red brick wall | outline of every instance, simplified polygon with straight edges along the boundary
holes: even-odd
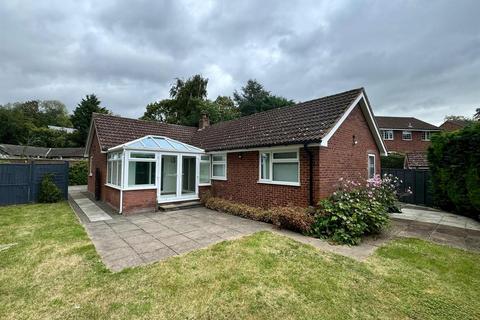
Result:
[[[259,175],[259,151],[254,151],[235,153],[228,153],[227,158],[227,181],[213,180],[211,188],[212,195],[258,207],[267,207],[293,205],[304,206],[308,206],[308,159],[305,151],[302,147],[300,150],[300,186],[289,186],[258,183]],[[319,147],[311,148],[314,155],[314,178],[318,178],[318,157]],[[202,186],[201,193],[209,189]],[[313,184],[318,184],[318,181]]]
[[[104,201],[112,207],[117,210],[119,210],[120,206],[120,190],[107,186],[105,186],[104,199]]]
[[[384,140],[384,144],[387,146],[387,151],[392,152],[392,151],[402,153],[417,151],[426,151],[432,142],[428,141],[422,141],[422,131],[412,131],[412,140],[402,140],[402,130],[394,130],[394,140]]]
[[[105,186],[107,169],[107,157],[106,153],[101,153],[100,146],[97,138],[95,130],[93,134],[92,142],[89,153],[89,166],[91,162],[93,165],[90,171],[92,175],[88,177],[88,191],[94,195],[95,189],[95,172],[98,167],[100,170],[101,184],[101,199],[105,201],[106,193],[113,189]],[[93,156],[93,160],[94,161],[90,162],[90,157]]]
[[[328,143],[328,147],[321,147],[320,152],[320,175],[319,179],[320,183],[320,188],[319,197],[322,198],[329,196],[335,189],[340,177],[358,180],[365,180],[368,176],[368,153],[375,154],[376,166],[376,172],[380,174],[380,161],[378,148],[361,109],[357,106],[351,113],[333,136]],[[353,145],[353,138],[354,134],[358,144]]]
[[[123,191],[123,214],[128,214],[132,213],[153,211],[156,209],[157,201],[157,193],[156,189],[149,189],[147,190],[139,190]]]

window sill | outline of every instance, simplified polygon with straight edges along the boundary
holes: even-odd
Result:
[[[123,189],[125,191],[143,190],[157,189],[158,188],[154,185],[141,185],[137,186],[129,186]]]
[[[282,182],[272,181],[258,180],[257,183],[262,184],[280,185],[288,186],[292,186],[299,187],[300,185],[300,183],[296,182]]]
[[[106,186],[114,189],[121,190],[121,187],[119,186],[107,183],[104,185]]]
[[[225,177],[211,177],[211,180],[216,180],[225,181],[228,179]]]
[[[211,183],[204,183],[197,185],[200,187],[207,186],[211,186]]]

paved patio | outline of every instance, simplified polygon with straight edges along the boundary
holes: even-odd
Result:
[[[143,214],[127,217],[116,215],[109,220],[94,222],[86,222],[85,227],[103,261],[110,270],[117,271],[130,267],[146,264],[208,246],[228,239],[232,239],[263,230],[273,230],[271,225],[220,213],[204,208],[196,208],[186,210]]]

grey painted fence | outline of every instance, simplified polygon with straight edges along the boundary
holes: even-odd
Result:
[[[421,205],[431,206],[433,204],[430,186],[430,170],[401,169],[390,169],[386,168],[382,170],[382,174],[391,174],[397,177],[403,181],[400,187],[401,192],[409,187],[413,193],[410,195],[404,195],[399,199],[403,202]]]
[[[62,192],[65,199],[68,197],[68,162],[62,162],[64,163],[44,164],[31,163],[23,164],[11,164],[13,163],[0,164],[0,205],[4,205],[19,204],[35,202],[38,200],[39,187],[42,179],[45,174],[52,174],[54,182]]]

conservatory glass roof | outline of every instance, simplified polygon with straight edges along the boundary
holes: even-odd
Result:
[[[110,151],[115,151],[120,149],[137,150],[162,151],[176,152],[197,153],[204,153],[204,150],[193,146],[167,137],[149,135],[142,138],[131,141],[124,144],[113,147],[107,150]]]

